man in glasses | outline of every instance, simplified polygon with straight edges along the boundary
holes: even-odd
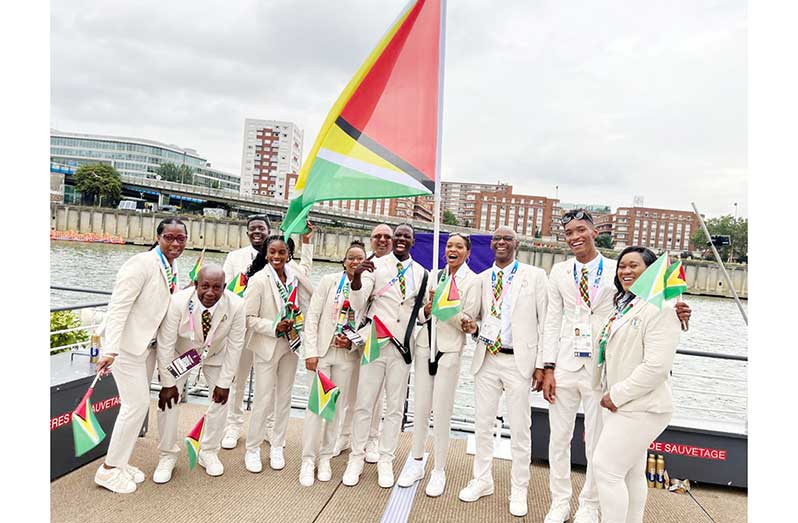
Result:
[[[475,420],[476,451],[473,463],[473,478],[459,494],[459,500],[473,502],[494,492],[492,471],[493,451],[493,428],[501,395],[505,392],[511,433],[512,453],[510,513],[518,517],[527,515],[527,493],[530,474],[531,446],[531,407],[529,398],[530,384],[539,392],[543,373],[539,369],[542,326],[545,319],[547,306],[546,275],[542,269],[521,263],[515,258],[519,243],[515,232],[508,227],[499,227],[493,234],[490,244],[495,256],[494,266],[480,273],[482,288],[479,330],[475,320],[463,320],[462,328],[466,332],[479,334],[473,357],[471,370],[474,375],[475,397]]]

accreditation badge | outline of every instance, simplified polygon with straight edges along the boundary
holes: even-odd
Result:
[[[178,379],[190,372],[195,367],[201,362],[201,357],[196,349],[192,348],[175,359],[167,366],[167,368],[174,378]]]
[[[499,336],[501,331],[501,319],[495,317],[489,314],[483,321],[479,333],[479,340],[488,345],[492,345]]]
[[[590,323],[580,323],[574,323],[573,339],[574,341],[574,356],[578,358],[590,358],[592,355],[592,335]]]

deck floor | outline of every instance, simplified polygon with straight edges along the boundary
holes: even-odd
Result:
[[[342,485],[341,478],[347,462],[347,452],[332,460],[333,480],[325,483],[316,481],[310,489],[300,486],[298,479],[302,423],[300,419],[290,419],[285,451],[286,467],[279,472],[268,468],[268,444],[263,444],[264,470],[259,474],[248,473],[243,464],[243,439],[234,450],[221,450],[220,457],[225,466],[225,474],[217,478],[208,477],[200,467],[190,472],[185,452],[181,455],[171,481],[163,486],[152,483],[151,477],[158,460],[154,401],[150,416],[150,432],[137,443],[131,462],[145,472],[147,479],[132,495],[115,495],[93,484],[93,476],[101,459],[51,482],[51,521],[58,523],[112,522],[117,523],[184,523],[314,522],[325,523],[380,521],[392,490],[377,486],[376,465],[367,464],[358,486],[352,488]],[[545,464],[532,463],[529,493],[529,514],[524,518],[514,518],[508,511],[510,461],[494,460],[495,494],[473,503],[463,503],[457,499],[458,492],[470,479],[472,457],[465,452],[465,439],[452,439],[447,465],[447,487],[442,497],[429,498],[424,493],[426,478],[417,489],[408,520],[412,522],[542,522],[549,505],[548,468]],[[716,522],[733,523],[747,521],[747,491],[702,485],[694,487],[690,495],[650,489],[644,521],[660,523]],[[179,434],[187,434],[206,408],[199,404],[183,404],[181,410]],[[410,449],[411,433],[402,433],[393,472],[397,478]],[[576,509],[578,492],[584,480],[584,471],[576,468],[573,473],[574,489],[572,511]]]

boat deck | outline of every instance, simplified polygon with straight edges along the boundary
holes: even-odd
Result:
[[[150,479],[158,460],[155,402],[151,405],[149,433],[138,441],[131,462],[145,472],[147,479],[132,495],[115,495],[93,484],[93,477],[99,460],[51,482],[51,521],[60,523],[85,522],[143,523],[168,521],[172,523],[325,522],[406,521],[402,510],[409,511],[406,520],[413,522],[542,522],[549,505],[548,468],[545,463],[532,463],[529,493],[529,514],[523,518],[515,518],[508,511],[510,461],[494,460],[495,494],[471,503],[459,502],[457,495],[471,477],[472,456],[466,454],[466,439],[452,439],[447,465],[447,487],[442,497],[430,498],[424,494],[425,478],[413,494],[412,489],[382,489],[377,484],[376,465],[367,464],[359,484],[352,488],[342,485],[341,478],[347,462],[347,451],[332,460],[333,480],[325,483],[316,481],[311,488],[301,487],[298,481],[302,425],[302,419],[290,419],[285,450],[286,467],[279,472],[268,468],[268,446],[263,445],[264,469],[259,475],[246,471],[243,464],[243,439],[235,449],[219,451],[225,467],[224,476],[216,478],[208,477],[200,467],[190,472],[185,451],[181,455],[170,483],[156,486]],[[677,494],[650,488],[644,521],[653,523],[722,522],[747,522],[747,491],[696,484],[690,494]],[[203,404],[181,404],[179,434],[187,434],[206,409]],[[394,471],[397,479],[410,449],[411,435],[406,431],[400,437]],[[584,480],[584,469],[575,468],[573,475],[574,489],[572,511],[576,510],[578,493]]]

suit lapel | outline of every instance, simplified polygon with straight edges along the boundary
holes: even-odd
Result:
[[[609,335],[608,340],[610,339],[634,318],[639,315],[647,304],[648,303],[641,300],[638,300],[629,312],[620,318],[614,321]]]
[[[157,264],[158,270],[166,287],[167,291],[169,291],[170,283],[164,266],[161,257],[158,252],[157,248],[153,248],[150,252],[151,252],[152,256]]]
[[[518,269],[512,280],[510,288],[510,301],[511,311],[515,311],[515,304],[519,294],[523,286],[528,283],[526,278],[527,272],[519,263]],[[509,278],[511,275],[507,275]]]
[[[213,339],[216,331],[219,328],[221,324],[227,320],[227,314],[228,308],[227,297],[223,294],[218,303],[212,317],[211,324],[208,334],[208,337],[204,340]]]
[[[279,292],[278,286],[281,285],[281,282],[273,280],[275,274],[269,271],[266,275],[269,280],[270,285],[274,301],[276,305],[278,312],[281,310],[284,305],[283,299]]]

